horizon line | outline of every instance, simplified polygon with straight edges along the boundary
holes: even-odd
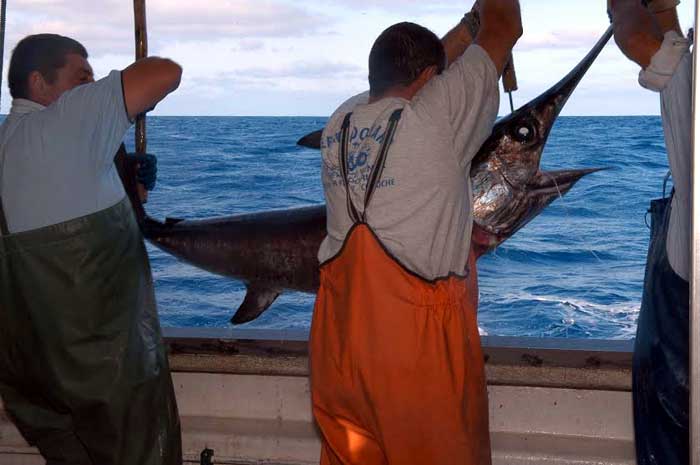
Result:
[[[198,114],[181,114],[177,115],[171,114],[165,114],[163,115],[158,114],[154,115],[147,115],[151,117],[233,117],[260,118],[329,118],[330,115],[323,116],[319,115],[250,115],[228,114],[217,115],[211,114],[204,115]],[[660,114],[632,114],[626,115],[622,114],[616,115],[598,115],[584,114],[582,115],[561,115],[557,118],[584,117],[604,118],[627,117],[660,117]],[[509,115],[507,114],[499,115],[496,117],[501,118]],[[2,116],[6,116],[4,113]]]

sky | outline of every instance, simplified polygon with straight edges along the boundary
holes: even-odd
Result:
[[[328,116],[344,99],[367,89],[367,57],[373,41],[383,29],[399,21],[410,21],[422,24],[442,36],[471,8],[472,0],[461,2],[438,0],[147,0],[149,54],[171,58],[181,64],[184,70],[181,86],[155,109],[153,115],[321,116]],[[124,0],[7,0],[7,27],[0,113],[8,112],[10,100],[6,87],[7,63],[12,48],[25,35],[42,32],[54,32],[75,38],[86,46],[97,78],[105,76],[111,69],[123,69],[134,60],[133,2]],[[524,33],[514,50],[514,58],[520,89],[513,95],[517,107],[541,93],[565,75],[587,52],[608,27],[606,0],[521,0]],[[642,89],[637,84],[638,67],[626,59],[611,41],[581,83],[564,110],[563,115],[654,115],[659,113],[658,95]],[[691,26],[694,2],[684,0],[679,9],[683,28]],[[501,114],[508,114],[507,95],[501,97]]]

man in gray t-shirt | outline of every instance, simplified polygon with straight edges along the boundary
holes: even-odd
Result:
[[[95,465],[179,465],[182,460],[179,422],[172,383],[158,321],[148,258],[136,219],[115,169],[114,156],[135,116],[149,109],[180,85],[181,67],[168,59],[146,58],[95,82],[85,48],[75,40],[54,34],[38,34],[21,39],[12,53],[8,76],[13,108],[0,128],[0,396],[7,411],[28,442],[38,448],[48,464]]]

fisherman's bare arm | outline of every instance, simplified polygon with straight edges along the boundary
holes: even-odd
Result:
[[[661,46],[663,39],[663,34],[652,13],[647,10],[638,0],[611,0],[609,10],[613,24],[615,41],[625,56],[645,68],[649,65],[653,56]]]
[[[474,33],[478,32],[479,16],[478,17],[479,4],[479,0],[476,0],[470,12],[454,27],[441,39],[446,53],[448,67],[458,58],[459,58],[474,41],[471,28],[474,28]]]
[[[647,7],[643,6],[639,0],[610,0],[609,8],[614,30],[615,40],[622,52],[630,59],[645,68],[649,65],[653,56],[659,49],[663,41],[664,34],[669,31],[674,31],[683,36],[675,6],[677,2],[673,0],[652,0]]]
[[[129,118],[133,120],[137,115],[150,109],[178,87],[181,79],[182,69],[178,64],[168,59],[156,57],[148,57],[134,63],[122,71],[122,79],[126,108]]]
[[[654,14],[654,17],[660,29],[662,34],[664,34],[668,31],[673,30],[677,32],[681,36],[683,36],[683,32],[680,26],[677,10],[676,7],[668,10],[662,11]]]
[[[522,35],[523,31],[520,12],[519,0],[480,0],[480,16],[481,24],[475,42],[487,52],[494,64],[500,77],[514,45]]]

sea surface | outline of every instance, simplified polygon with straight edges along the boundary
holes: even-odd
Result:
[[[585,177],[563,198],[556,201],[520,232],[478,263],[480,279],[479,326],[484,334],[515,336],[624,339],[634,338],[639,307],[649,233],[645,220],[649,199],[661,197],[663,180],[668,169],[659,117],[561,117],[554,127],[542,158],[542,169],[605,167],[609,169]],[[159,157],[159,179],[146,208],[153,217],[203,218],[322,203],[319,152],[294,145],[298,137],[322,127],[327,119],[308,117],[148,117],[148,149]],[[228,327],[230,318],[244,298],[245,288],[241,282],[217,276],[193,267],[149,246],[162,325],[173,327]],[[314,295],[289,292],[281,295],[269,310],[245,328],[309,328]],[[126,143],[133,146],[131,134]]]

